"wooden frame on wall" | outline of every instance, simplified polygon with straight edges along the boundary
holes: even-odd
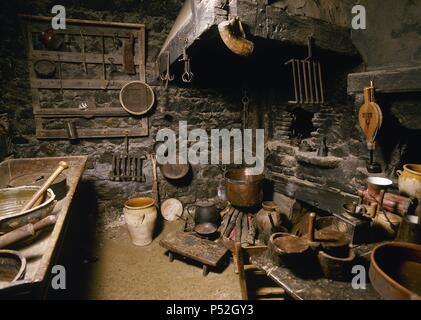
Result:
[[[124,64],[123,45],[112,52],[107,52],[103,43],[99,52],[95,52],[72,50],[53,50],[37,46],[34,40],[38,34],[51,28],[51,17],[20,15],[26,31],[29,74],[32,98],[33,109],[36,125],[36,135],[38,139],[65,139],[67,135],[66,127],[47,129],[45,125],[48,121],[55,120],[71,121],[78,126],[78,121],[84,119],[106,118],[111,122],[119,118],[127,118],[128,122],[136,125],[121,127],[85,127],[77,128],[77,138],[102,138],[132,136],[131,137],[148,136],[148,117],[134,117],[124,110],[117,99],[113,99],[113,103],[107,106],[97,106],[89,99],[91,108],[84,110],[80,109],[77,102],[61,103],[44,107],[41,102],[41,96],[43,92],[59,92],[64,96],[65,91],[102,92],[111,95],[120,90],[127,82],[135,80],[146,82],[146,55],[145,26],[141,24],[72,19],[66,19],[66,30],[53,30],[57,36],[79,40],[74,43],[78,45],[88,37],[93,41],[99,39],[103,42],[117,39],[122,43],[131,37],[134,42],[133,55],[136,75],[119,74],[118,80],[110,77],[108,71],[111,67],[118,68]],[[94,72],[88,72],[84,77],[64,79],[61,66],[67,64],[79,64],[82,71],[84,65],[89,65],[92,69],[97,68],[102,69],[102,73]],[[42,59],[51,60],[56,66],[57,71],[54,78],[44,79],[38,77],[34,70],[35,62]],[[102,119],[102,124],[107,122]]]

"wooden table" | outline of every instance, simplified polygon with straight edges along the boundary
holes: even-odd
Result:
[[[191,233],[188,233],[179,231],[168,234],[164,239],[160,241],[160,245],[169,251],[169,258],[171,263],[174,259],[173,252],[196,261],[203,263],[203,274],[205,277],[208,273],[208,266],[216,267],[226,254],[228,250],[220,244],[206,239],[201,238]]]
[[[380,295],[374,290],[370,283],[366,283],[366,290],[360,289],[355,290],[350,282],[342,282],[330,280],[324,278],[312,279],[303,279],[297,276],[289,269],[284,267],[280,267],[273,264],[266,251],[262,254],[251,257],[251,262],[267,274],[270,278],[284,289],[290,297],[296,300],[377,300],[381,299]],[[368,268],[366,274],[368,282]]]

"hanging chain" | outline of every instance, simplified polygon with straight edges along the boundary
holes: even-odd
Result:
[[[248,115],[248,108],[250,100],[249,98],[246,90],[244,90],[243,99],[242,97],[243,109],[243,129],[246,129],[247,125]]]

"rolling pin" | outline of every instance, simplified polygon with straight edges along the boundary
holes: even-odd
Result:
[[[41,187],[23,207],[20,211],[21,212],[27,211],[27,210],[31,209],[40,197],[44,194],[54,181],[61,173],[63,171],[69,167],[67,163],[63,161],[62,160],[59,164],[59,165],[55,171],[53,173],[45,182]]]
[[[57,219],[56,215],[51,215],[33,224],[28,224],[24,226],[19,228],[0,236],[0,249],[4,248],[22,240],[34,235],[38,231],[42,229],[55,224]]]

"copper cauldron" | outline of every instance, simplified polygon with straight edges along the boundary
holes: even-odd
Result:
[[[242,207],[251,207],[256,205],[262,202],[263,196],[262,181],[263,183],[264,175],[262,174],[259,175],[253,174],[253,168],[244,168],[240,169],[236,169],[229,171],[225,174],[225,178],[226,192],[227,199],[232,205]]]

